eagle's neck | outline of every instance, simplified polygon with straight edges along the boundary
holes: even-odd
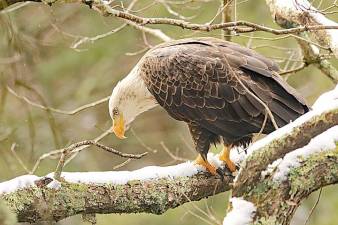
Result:
[[[119,100],[119,107],[123,112],[126,123],[129,124],[140,114],[154,107],[158,104],[153,95],[149,91],[146,86],[142,78],[139,73],[138,64],[133,69],[124,79],[119,82],[115,88],[116,90],[116,96]]]

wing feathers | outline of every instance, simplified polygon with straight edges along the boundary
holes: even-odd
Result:
[[[177,119],[192,123],[196,123],[213,133],[229,138],[247,137],[260,130],[264,120],[266,112],[264,106],[252,95],[254,95],[266,104],[272,112],[278,125],[282,126],[306,112],[308,109],[303,99],[295,94],[294,90],[285,83],[276,73],[278,68],[275,63],[251,50],[232,43],[210,38],[181,40],[163,44],[149,51],[143,58],[140,65],[142,76],[149,90],[155,97],[161,106],[165,108],[170,115]],[[264,132],[271,132],[273,128],[272,123],[268,119]]]

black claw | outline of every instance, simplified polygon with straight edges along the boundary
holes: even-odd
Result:
[[[237,172],[240,168],[240,165],[239,164],[235,164]]]
[[[222,182],[224,181],[224,173],[222,168],[220,167],[216,169],[216,171]]]
[[[234,177],[229,169],[225,166],[226,167],[220,167],[216,169],[217,174],[219,175],[221,180],[224,181],[224,177],[226,176],[227,177],[232,177],[232,178]]]
[[[90,10],[92,8],[93,4],[93,0],[82,0],[83,3],[89,6]]]

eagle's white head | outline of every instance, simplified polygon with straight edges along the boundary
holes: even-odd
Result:
[[[148,90],[142,78],[139,73],[138,65],[136,65],[130,73],[116,85],[109,100],[109,113],[113,121],[113,131],[117,137],[121,138],[125,138],[124,133],[128,129],[131,122],[140,114],[156,106],[157,102],[152,94]]]

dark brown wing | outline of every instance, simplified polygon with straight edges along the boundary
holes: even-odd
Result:
[[[199,125],[213,133],[227,138],[232,141],[260,131],[265,117],[265,108],[250,92],[266,103],[272,112],[279,127],[283,126],[308,111],[307,107],[303,99],[295,94],[294,90],[285,83],[276,73],[278,69],[276,64],[251,50],[229,42],[211,38],[201,38],[176,41],[160,45],[146,54],[140,64],[141,74],[148,88],[162,107],[174,118]],[[272,124],[269,120],[263,132],[268,133],[274,130]]]

